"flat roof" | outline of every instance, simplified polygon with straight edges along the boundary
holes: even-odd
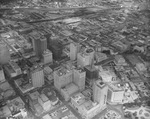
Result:
[[[70,98],[73,100],[79,105],[83,104],[85,101],[85,96],[81,93],[77,93],[75,94]]]

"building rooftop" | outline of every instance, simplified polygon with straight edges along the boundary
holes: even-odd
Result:
[[[115,84],[109,83],[108,86],[114,91],[124,91],[124,88],[119,84]]]
[[[90,100],[85,102],[82,104],[82,107],[86,109],[88,111],[94,107],[93,102]]]
[[[33,100],[37,100],[40,95],[38,91],[34,92],[29,94],[29,95],[31,99],[31,100],[35,101]]]
[[[77,85],[73,84],[75,83],[71,83],[67,85],[63,88],[61,89],[66,92],[70,95],[78,91],[79,90]]]
[[[82,105],[85,101],[85,96],[81,93],[78,93],[74,94],[71,98],[71,100],[74,100],[78,105]]]
[[[106,84],[100,80],[97,80],[96,83],[97,86],[101,88],[105,87]]]

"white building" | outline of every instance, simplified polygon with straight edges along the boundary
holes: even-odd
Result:
[[[30,71],[30,74],[33,87],[37,88],[38,87],[42,87],[44,84],[44,76],[43,67],[39,65],[35,65],[37,66],[32,67]]]
[[[47,49],[47,50],[44,51],[42,56],[43,58],[43,63],[46,64],[54,62],[53,61],[53,56],[51,51]]]
[[[77,54],[77,65],[83,67],[88,66],[86,65],[91,65],[93,62],[95,52],[93,48],[86,48],[84,51]]]
[[[51,106],[51,103],[47,96],[45,94],[41,94],[38,98],[38,101],[41,106],[42,106],[45,111],[46,111],[50,110]]]
[[[122,104],[124,98],[124,94],[125,92],[123,88],[123,87],[120,86],[120,84],[109,84],[108,92],[107,101],[110,103],[118,104]]]
[[[70,60],[76,60],[77,58],[77,53],[79,52],[80,48],[80,44],[76,43],[70,43]]]
[[[106,84],[99,80],[98,80],[94,82],[93,87],[93,98],[94,102],[97,102],[100,106],[101,107],[102,107],[106,106],[107,98],[108,86]]]
[[[99,72],[99,76],[101,77],[103,82],[114,82],[118,79],[117,78],[116,74],[112,71],[107,70],[103,70]]]
[[[92,118],[99,113],[104,109],[106,108],[106,106],[102,107],[97,103],[92,102],[91,100],[87,100],[85,96],[81,93],[78,93],[74,94],[71,98],[71,103],[74,107],[74,108],[78,110],[78,111],[81,115],[83,117],[86,119],[90,119]]]

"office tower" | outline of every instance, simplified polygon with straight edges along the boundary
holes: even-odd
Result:
[[[47,41],[45,37],[43,36],[37,35],[37,33],[35,37],[34,35],[32,39],[33,47],[33,48],[37,56],[41,58],[43,53],[47,48]]]
[[[72,74],[72,70],[67,69],[63,67],[61,67],[61,68],[55,71],[54,72],[54,86],[60,91],[61,88],[72,82],[72,76],[73,78]]]
[[[51,51],[47,49],[47,50],[44,51],[42,56],[43,58],[43,63],[45,64],[52,63],[53,62],[53,58],[52,53]]]
[[[40,48],[41,55],[46,49],[47,51],[47,40],[43,35],[40,39],[41,50]]]
[[[40,65],[37,65],[33,66],[30,70],[30,74],[33,87],[36,87],[34,88],[38,87],[42,87],[44,84],[44,78],[43,67]]]
[[[84,66],[91,65],[93,62],[94,54],[95,52],[93,48],[86,48],[84,51],[77,54],[77,65],[81,67],[86,67]]]
[[[63,47],[62,43],[61,42],[61,41],[56,38],[54,39],[49,39],[48,42],[48,48],[51,52],[52,50],[53,56],[53,58],[56,60],[60,59],[62,55]]]
[[[5,80],[5,78],[3,69],[1,65],[0,66],[0,82],[6,81]]]
[[[73,82],[78,86],[80,90],[84,90],[85,88],[85,82],[86,74],[84,69],[80,68],[77,68],[73,70]]]
[[[94,67],[96,66],[91,66],[89,65],[85,67],[86,74],[86,78],[91,79],[89,80],[94,79],[98,79],[98,70]]]
[[[79,53],[80,48],[80,44],[78,43],[70,43],[70,60],[76,60],[77,56],[78,51]]]
[[[106,105],[107,98],[108,86],[104,83],[99,80],[98,80],[94,82],[93,87],[93,100],[94,102],[98,102],[101,108],[102,107]]]
[[[1,42],[0,43],[0,64],[5,64],[9,62],[10,60],[10,55],[9,50],[6,44]]]

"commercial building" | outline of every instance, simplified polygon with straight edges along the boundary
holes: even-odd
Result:
[[[54,62],[53,61],[53,56],[51,51],[47,49],[47,50],[44,51],[42,56],[43,60],[43,63],[46,64]]]
[[[127,64],[125,60],[122,55],[117,55],[116,54],[115,59],[114,61],[116,65],[126,65]]]
[[[13,61],[10,61],[9,64],[5,64],[4,66],[5,72],[8,76],[12,78],[13,77],[15,77],[21,74],[22,74],[21,68],[18,66],[18,64]]]
[[[79,91],[79,90],[78,86],[73,83],[71,83],[65,86],[66,87],[61,88],[61,93],[65,100],[68,101],[69,101],[71,96],[75,93]]]
[[[86,73],[84,69],[80,68],[77,68],[73,70],[73,82],[78,86],[80,91],[84,90],[85,89],[85,85]]]
[[[91,66],[89,65],[85,67],[86,74],[86,78],[90,80],[97,79],[98,79],[98,71],[93,64],[92,66]]]
[[[10,54],[8,48],[6,44],[2,42],[0,42],[0,64],[5,64],[9,62],[10,60]]]
[[[31,35],[30,39],[31,39],[34,51],[35,51],[36,55],[40,57],[41,58],[43,53],[47,48],[47,39],[43,36],[39,35],[37,32],[33,32]]]
[[[77,65],[81,67],[86,67],[84,66],[91,65],[93,62],[94,54],[95,52],[93,48],[86,48],[85,50],[77,54]]]
[[[0,82],[6,81],[5,80],[5,78],[3,69],[1,65],[0,66]]]
[[[53,75],[53,71],[49,66],[45,66],[47,67],[44,67],[44,75],[49,81],[53,81],[54,77]]]
[[[45,94],[41,94],[38,98],[38,100],[39,104],[43,107],[44,111],[46,111],[50,110],[51,106],[51,103],[47,96]]]
[[[16,73],[18,75],[22,74],[21,68],[20,68],[16,62],[12,61],[9,62],[9,63],[12,68]]]
[[[94,82],[93,87],[93,101],[98,103],[100,106],[101,107],[102,107],[106,106],[107,98],[108,86],[106,84],[99,80],[98,80]]]
[[[107,59],[108,58],[106,54],[100,52],[96,52],[95,54],[96,62],[97,63]]]
[[[80,44],[78,43],[73,43],[75,42],[71,43],[70,44],[70,60],[76,60],[77,58],[77,54],[80,50]]]
[[[113,71],[109,70],[105,70],[101,69],[103,70],[99,72],[99,76],[101,77],[103,82],[113,82],[117,81],[117,77],[115,73]]]
[[[102,107],[99,106],[101,105],[97,104],[99,103],[93,102],[92,101],[87,99],[82,93],[75,93],[71,98],[71,103],[73,106],[82,116],[83,117],[86,119],[90,119],[92,118],[99,113],[104,109],[106,108],[106,106]]]
[[[39,115],[43,113],[43,109],[41,105],[39,104],[38,99],[38,98],[40,95],[38,91],[31,93],[29,93],[27,101],[31,109],[34,110],[36,115]]]
[[[64,67],[61,67],[61,68],[55,71],[54,72],[54,85],[56,88],[57,89],[60,91],[62,87],[63,87],[72,82],[73,80],[72,72],[73,74],[72,70],[68,69]]]
[[[122,104],[122,102],[124,98],[124,89],[119,85],[121,84],[109,84],[107,100],[109,103]]]
[[[31,80],[33,87],[37,88],[38,87],[42,87],[44,84],[44,76],[43,67],[40,65],[37,65],[33,66],[30,70],[30,74]]]

